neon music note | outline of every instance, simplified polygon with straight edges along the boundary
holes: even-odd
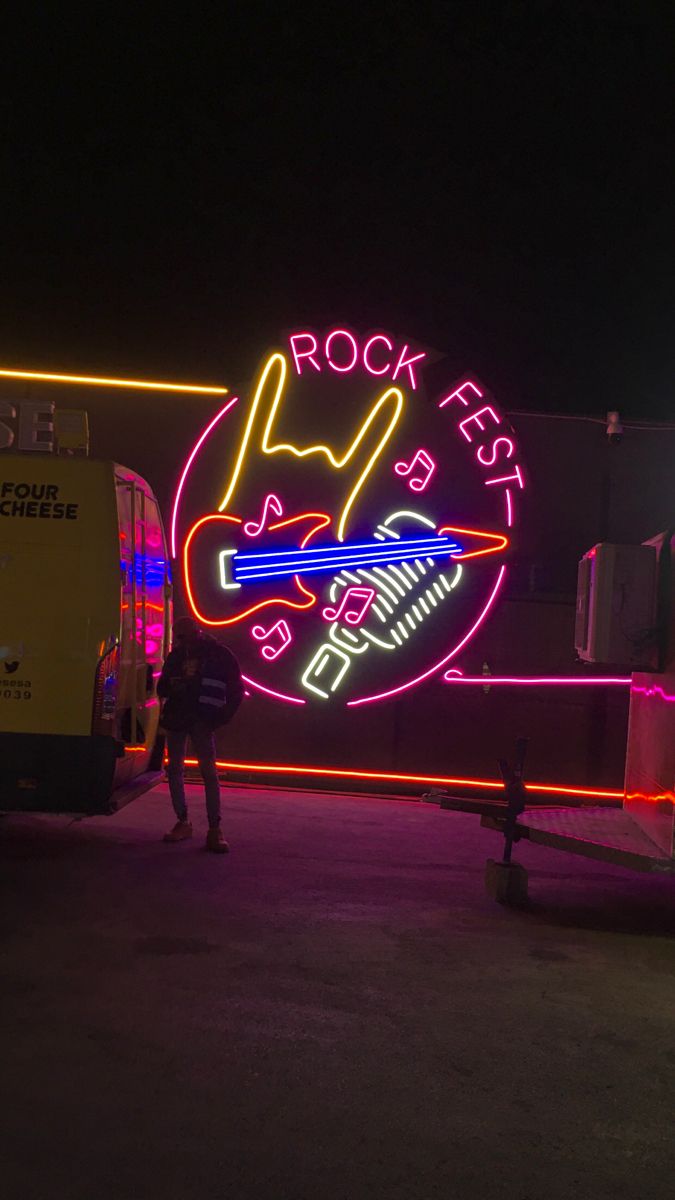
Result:
[[[267,522],[267,514],[270,509],[279,517],[283,515],[283,507],[281,502],[275,494],[270,493],[265,497],[262,514],[260,522],[248,521],[243,526],[243,532],[250,537],[255,537],[259,535],[265,527]]]
[[[353,627],[361,624],[375,596],[375,589],[363,587],[350,587],[345,592],[338,608],[325,607],[321,616],[326,620],[331,622],[342,620]]]
[[[397,462],[394,466],[395,473],[403,478],[409,476],[408,485],[414,492],[421,492],[425,490],[436,469],[436,463],[424,449],[419,449],[409,464],[404,461]],[[419,470],[421,466],[422,474],[412,475],[413,470]]]
[[[266,642],[261,647],[262,656],[268,661],[273,661],[282,654],[292,641],[292,636],[287,622],[282,619],[267,630],[261,625],[252,626],[251,633],[255,641]]]

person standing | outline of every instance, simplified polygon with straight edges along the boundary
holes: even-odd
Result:
[[[177,822],[164,837],[164,842],[175,843],[192,837],[192,825],[189,820],[184,785],[184,761],[188,737],[191,741],[204,783],[208,825],[206,849],[218,853],[225,853],[230,849],[221,832],[220,789],[216,767],[214,730],[230,721],[243,699],[243,686],[238,663],[232,652],[202,630],[191,617],[183,617],[174,622],[172,648],[165,662],[158,682],[157,693],[163,703],[159,726],[165,731],[168,756],[168,779],[171,798]]]

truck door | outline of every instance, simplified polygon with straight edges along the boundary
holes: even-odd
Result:
[[[118,477],[117,484],[122,579],[120,684],[119,699],[121,736],[128,749],[151,750],[157,731],[159,708],[156,692],[156,683],[167,648],[170,616],[169,605],[170,583],[165,537],[157,502],[134,478],[128,479]]]

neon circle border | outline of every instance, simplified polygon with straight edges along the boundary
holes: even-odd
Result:
[[[474,624],[455,646],[428,670],[400,685],[384,692],[358,697],[345,703],[344,707],[350,708],[391,698],[407,691],[439,673],[463,648],[473,637],[481,626],[495,603],[506,574],[506,565],[501,566],[488,599]],[[171,556],[176,559],[176,532],[180,502],[193,462],[208,437],[222,418],[236,403],[239,398],[235,396],[228,401],[211,420],[199,436],[182,470],[173,505],[171,523]],[[261,693],[283,702],[301,706],[307,705],[306,699],[275,691],[248,675],[242,675],[244,682]],[[446,398],[438,407],[448,402]],[[510,518],[507,523],[511,525]]]

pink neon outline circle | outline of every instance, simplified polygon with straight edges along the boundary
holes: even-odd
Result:
[[[176,559],[176,528],[179,504],[186,480],[194,459],[209,434],[220,420],[238,400],[237,396],[230,399],[220,410],[201,434],[190,454],[183,469],[175,494],[171,520],[170,535],[171,557]]]
[[[346,702],[345,707],[354,707],[387,699],[406,691],[438,673],[471,639],[485,620],[496,599],[506,572],[506,564],[499,571],[491,593],[482,611],[472,627],[447,655],[422,674],[396,687],[380,693],[360,697]],[[179,502],[189,471],[196,456],[209,435],[221,419],[239,399],[235,396],[220,410],[203,431],[196,443],[187,461],[178,486],[174,502],[171,527],[172,543],[172,557],[175,557],[175,531]],[[242,679],[253,688],[283,702],[305,706],[307,699],[275,691],[251,677],[242,674]]]
[[[526,677],[480,675],[482,676],[458,676],[452,669],[444,674],[444,682],[451,684],[460,684],[482,686],[497,686],[501,685],[512,686],[630,686],[633,677],[576,676],[536,676]]]
[[[258,690],[271,696],[275,699],[281,700],[288,703],[304,705],[308,702],[304,699],[293,697],[273,690],[259,683],[251,677],[242,674],[242,679],[251,686]]]
[[[506,570],[505,564],[500,569],[491,594],[481,613],[470,630],[451,651],[432,667],[421,675],[385,692],[359,698],[347,702],[346,707],[353,707],[389,698],[413,687],[439,672],[466,644],[473,636],[480,626],[490,610],[500,589]]]

